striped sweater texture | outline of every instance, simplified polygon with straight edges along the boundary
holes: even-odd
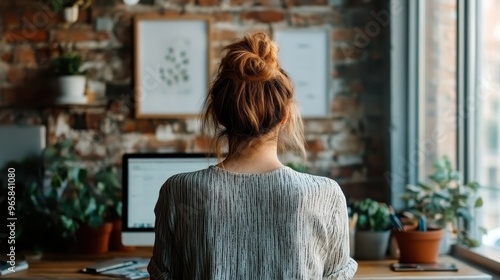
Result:
[[[178,174],[169,178],[161,188],[158,201],[155,208],[155,245],[148,269],[151,279],[343,279],[352,279],[358,265],[349,255],[348,217],[345,198],[338,184],[332,179],[297,172],[286,166],[266,173],[256,174],[244,174],[230,172],[216,166],[211,166],[206,169],[194,172]]]

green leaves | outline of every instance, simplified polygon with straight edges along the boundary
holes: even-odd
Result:
[[[358,214],[357,229],[367,231],[384,231],[389,229],[391,225],[389,215],[390,217],[389,207],[385,203],[381,203],[373,200],[369,198],[354,203],[353,208],[353,212]]]
[[[475,208],[482,207],[483,205],[483,201],[481,197],[478,197],[475,202],[474,206]]]
[[[422,182],[415,185],[407,185],[405,190],[401,195],[401,199],[406,202],[410,212],[418,212],[422,213],[430,220],[443,227],[449,224],[457,225],[459,217],[463,219],[468,224],[474,217],[471,209],[481,207],[483,204],[482,198],[477,195],[480,185],[476,182],[470,182],[462,185],[460,172],[453,169],[451,163],[446,156],[434,162],[435,172],[428,176],[430,182]],[[478,244],[478,241],[473,239],[464,231],[464,233],[458,235],[460,242],[472,246]],[[458,229],[453,229],[458,232]]]
[[[80,54],[73,52],[67,52],[69,53],[64,53],[52,60],[52,64],[54,69],[54,73],[59,76],[74,75],[81,75],[84,73],[80,71],[82,64],[82,58]]]

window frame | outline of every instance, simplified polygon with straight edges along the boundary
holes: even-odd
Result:
[[[405,12],[391,13],[391,71],[390,118],[391,122],[390,141],[391,177],[386,176],[387,181],[390,185],[392,192],[391,202],[397,210],[405,206],[399,198],[399,194],[403,191],[406,183],[417,183],[419,171],[418,149],[419,129],[418,116],[419,108],[419,87],[422,76],[421,63],[422,52],[421,41],[424,16],[420,11],[423,6],[422,1],[404,0],[390,0],[390,7],[402,7]],[[478,3],[474,0],[457,0],[457,6],[457,109],[457,166],[462,172],[466,182],[477,175],[477,165],[474,161],[474,148],[477,142],[477,135],[474,123],[476,118],[474,109],[477,101],[473,99],[478,79],[476,64],[478,57],[476,49],[478,31],[477,17]],[[451,254],[479,266],[493,273],[500,275],[500,252],[486,246],[471,249],[455,244]],[[478,228],[472,224],[470,228]],[[408,93],[402,96],[401,92]],[[416,103],[418,106],[409,106]],[[479,236],[477,232],[472,234]]]

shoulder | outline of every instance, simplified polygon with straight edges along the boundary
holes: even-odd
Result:
[[[289,175],[292,182],[291,186],[304,195],[311,198],[318,199],[322,201],[328,201],[328,203],[343,203],[345,199],[344,193],[339,185],[336,181],[332,179],[327,177],[321,176],[298,172],[294,170],[290,170]]]
[[[342,193],[342,191],[339,185],[336,181],[332,179],[327,177],[298,172],[293,170],[291,170],[291,175],[295,180],[305,184],[306,185],[324,190],[333,192],[338,193]]]
[[[170,194],[174,193],[198,186],[204,182],[206,182],[209,177],[208,168],[207,169],[197,170],[198,171],[187,172],[175,174],[169,177],[162,186],[161,191],[166,194]]]

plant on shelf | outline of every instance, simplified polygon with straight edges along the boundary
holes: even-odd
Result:
[[[390,218],[390,211],[388,205],[368,198],[361,201],[354,202],[352,206],[352,212],[357,214],[357,218],[355,238],[355,257],[359,259],[384,259],[388,245],[391,225]]]
[[[483,204],[482,198],[478,196],[479,183],[475,182],[462,183],[460,172],[453,169],[450,161],[446,156],[434,163],[435,172],[428,176],[430,182],[421,182],[415,185],[410,184],[406,186],[405,192],[401,195],[401,199],[407,203],[408,211],[418,216],[425,216],[432,226],[446,229],[450,226],[460,244],[470,247],[477,247],[482,243],[470,235],[467,229],[472,221],[473,217],[473,209],[481,207]],[[478,228],[481,232],[485,233],[484,228]]]
[[[63,103],[76,104],[87,103],[87,98],[85,95],[85,90],[86,78],[85,73],[81,71],[83,59],[81,55],[74,51],[67,51],[61,50],[59,55],[52,60],[52,65],[53,71],[56,76],[57,88],[58,92],[57,103]]]
[[[93,1],[89,0],[50,0],[50,2],[54,8],[55,11],[58,12],[62,11],[63,13],[64,18],[67,23],[73,23],[77,21],[78,19],[79,8],[85,9],[90,7]]]

